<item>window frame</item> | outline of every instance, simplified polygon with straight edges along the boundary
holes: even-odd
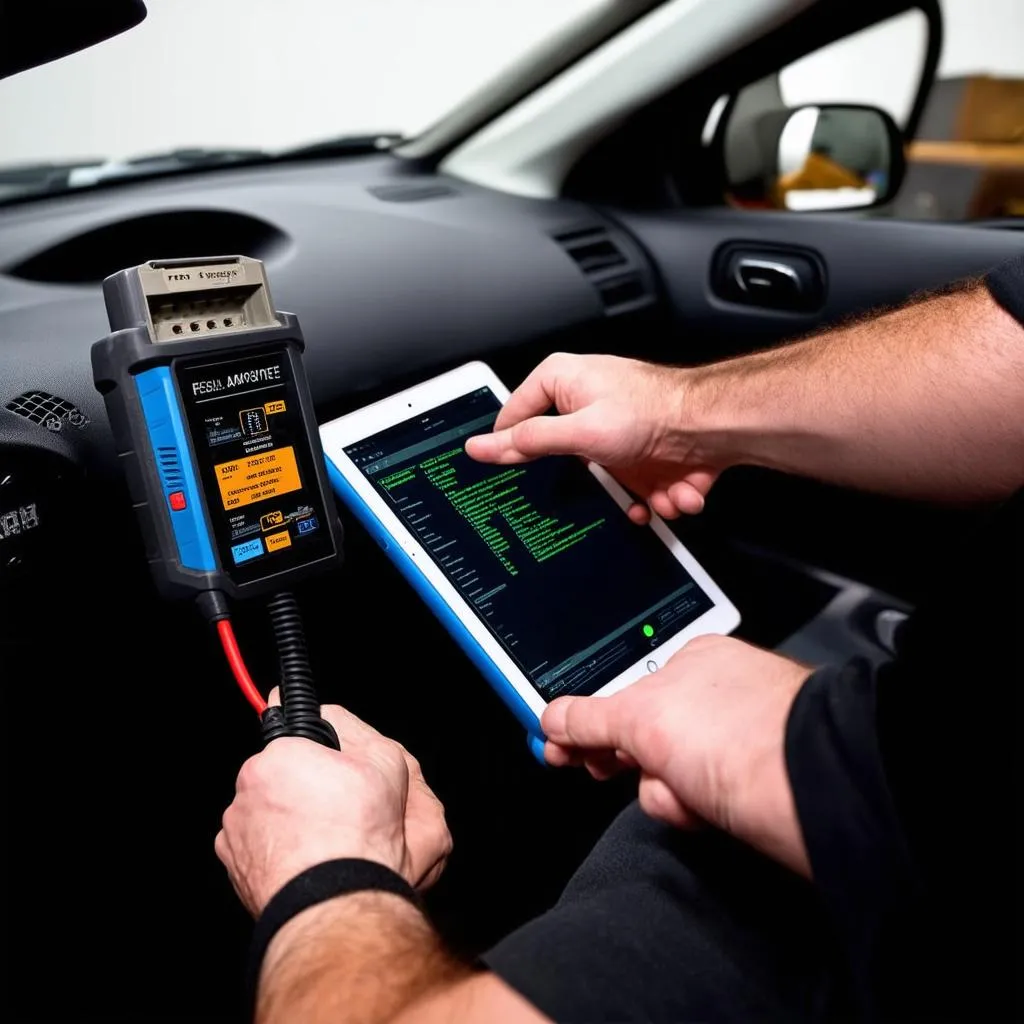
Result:
[[[830,44],[911,10],[920,10],[925,16],[928,34],[918,90],[904,132],[904,142],[913,141],[937,73],[942,46],[942,15],[938,0],[862,0],[858,5],[819,3],[705,70],[637,113],[585,154],[566,180],[563,196],[587,201],[649,207],[700,208],[723,207],[727,179],[724,162],[724,138],[738,95],[745,87],[776,73],[791,63]],[[710,145],[701,138],[711,107],[724,95],[729,97],[716,125]]]
[[[790,54],[773,70],[737,88],[730,93],[715,128],[709,147],[716,160],[721,190],[719,202],[725,202],[728,183],[728,171],[726,159],[726,138],[731,118],[743,90],[756,82],[773,75],[777,78],[787,66],[827,46],[914,10],[918,10],[924,15],[927,34],[925,49],[916,95],[902,132],[904,148],[915,138],[936,78],[942,49],[943,21],[939,0],[914,0],[855,27],[843,27],[829,39],[819,39],[795,55]],[[867,208],[872,212],[894,200],[902,187],[906,169],[904,161],[900,161],[898,184],[884,201]],[[864,214],[867,209],[849,211],[837,210],[822,212]],[[786,210],[790,214],[804,215],[818,211],[796,211]]]

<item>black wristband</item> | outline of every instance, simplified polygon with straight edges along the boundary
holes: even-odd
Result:
[[[363,891],[380,891],[396,894],[419,906],[417,893],[402,876],[379,863],[367,860],[351,858],[328,861],[310,868],[296,876],[278,891],[267,904],[256,923],[250,950],[247,984],[251,1011],[255,1010],[259,977],[266,950],[277,932],[290,920],[306,909],[341,895]]]

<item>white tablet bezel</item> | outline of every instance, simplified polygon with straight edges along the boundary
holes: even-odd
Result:
[[[510,393],[489,367],[481,362],[472,362],[321,426],[320,431],[325,454],[383,526],[391,539],[406,553],[532,711],[540,718],[547,703],[419,542],[411,535],[403,521],[344,452],[346,447],[485,386],[504,404]],[[695,636],[709,633],[726,634],[739,626],[740,613],[661,519],[653,516],[651,528],[712,601],[714,606],[669,640],[657,646],[601,688],[596,695],[610,695],[663,666],[670,657]],[[629,495],[603,468],[591,465],[591,471],[624,510],[631,502]]]

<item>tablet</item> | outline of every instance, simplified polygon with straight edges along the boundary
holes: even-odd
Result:
[[[640,527],[625,515],[631,499],[606,471],[571,457],[550,457],[522,465],[498,466],[474,462],[463,449],[469,436],[489,431],[508,392],[488,366],[476,361],[321,426],[321,435],[332,486],[436,614],[526,728],[534,754],[542,757],[543,737],[539,719],[549,701],[564,695],[608,695],[655,671],[696,634],[731,632],[738,624],[740,614],[660,518]]]

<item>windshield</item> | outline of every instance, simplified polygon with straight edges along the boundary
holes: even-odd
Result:
[[[350,135],[377,149],[422,131],[500,71],[570,23],[608,5],[610,0],[248,0],[147,0],[148,19],[132,30],[82,52],[0,82],[0,200],[36,190],[44,180],[48,191],[90,183],[116,172],[158,170],[170,159],[199,164],[245,159]],[[140,157],[158,157],[141,167],[124,163]]]

